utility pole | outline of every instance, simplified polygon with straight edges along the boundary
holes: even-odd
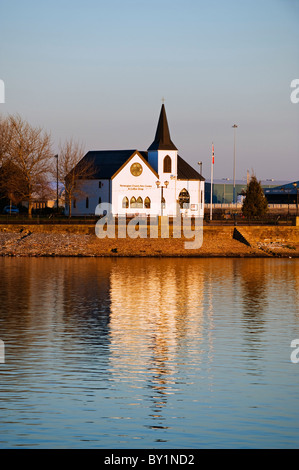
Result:
[[[214,166],[214,144],[212,144],[212,154],[211,171],[211,186],[210,203],[210,221],[212,221],[212,213],[213,195],[213,184]]]
[[[58,214],[59,208],[59,181],[58,164],[58,154],[53,157],[56,158],[57,162],[56,171],[56,210]]]
[[[235,205],[236,201],[236,181],[235,183],[236,175],[236,130],[238,127],[239,126],[235,124],[231,127],[234,128],[234,157],[233,174],[233,202]]]

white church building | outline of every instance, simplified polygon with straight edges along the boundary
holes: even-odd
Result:
[[[94,169],[93,175],[85,180],[80,180],[80,197],[74,197],[72,205],[72,215],[94,215],[96,207],[102,203],[110,203],[114,216],[139,215],[158,216],[177,216],[179,211],[185,216],[204,217],[204,178],[178,154],[178,150],[171,140],[164,103],[161,110],[155,137],[147,151],[129,150],[111,150],[89,151],[81,161],[92,162]]]

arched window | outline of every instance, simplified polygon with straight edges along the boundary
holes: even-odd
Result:
[[[76,199],[74,199],[73,202],[73,208],[76,209],[77,203]]]
[[[89,206],[89,199],[90,198],[86,197],[86,207],[88,210]]]
[[[122,208],[129,208],[129,199],[126,197],[124,197],[122,201]]]
[[[144,201],[144,206],[146,209],[150,209],[151,207],[151,201],[149,197],[146,197]]]
[[[133,196],[130,201],[130,207],[132,208],[136,208],[136,198]]]
[[[172,169],[171,171],[171,165],[172,167],[171,162],[172,164],[170,156],[167,155],[164,159],[163,164],[163,172],[166,173],[171,173]]]
[[[143,199],[140,197],[138,197],[136,205],[137,208],[143,208]]]
[[[182,206],[185,204],[189,206],[190,202],[190,196],[188,191],[185,188],[180,192],[179,197],[179,204],[181,208],[185,208]]]

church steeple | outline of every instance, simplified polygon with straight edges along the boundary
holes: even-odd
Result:
[[[167,119],[164,103],[163,102],[156,132],[155,139],[151,145],[148,149],[148,151],[159,150],[178,150],[174,144],[171,140],[170,135]]]
[[[177,155],[178,151],[171,139],[166,114],[165,107],[163,102],[160,114],[158,124],[154,141],[148,149],[148,162],[158,174],[160,178],[165,178],[168,182],[171,175],[173,177],[177,176]]]

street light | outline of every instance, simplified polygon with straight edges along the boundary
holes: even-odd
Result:
[[[237,202],[236,201],[236,187],[235,182],[236,164],[236,130],[238,127],[239,126],[235,124],[231,127],[234,129],[234,158],[233,175],[233,203]]]
[[[223,183],[223,196],[222,198],[224,204],[225,202],[226,195],[225,192],[225,187],[226,183]],[[229,178],[222,178],[223,181],[228,181],[231,179]]]
[[[169,184],[169,182],[167,181],[164,182],[164,186],[162,185],[161,185],[160,181],[158,181],[156,182],[157,188],[161,187],[161,216],[163,216],[163,205],[165,202],[163,196],[163,189],[164,189],[165,187],[166,189]]]
[[[293,183],[293,185],[296,190],[296,216],[298,216],[298,200],[299,190],[298,185],[295,181],[295,183]]]
[[[57,162],[56,171],[56,202],[56,208],[58,214],[59,206],[59,185],[58,178],[59,180],[58,169],[58,154],[53,157],[56,158]]]

